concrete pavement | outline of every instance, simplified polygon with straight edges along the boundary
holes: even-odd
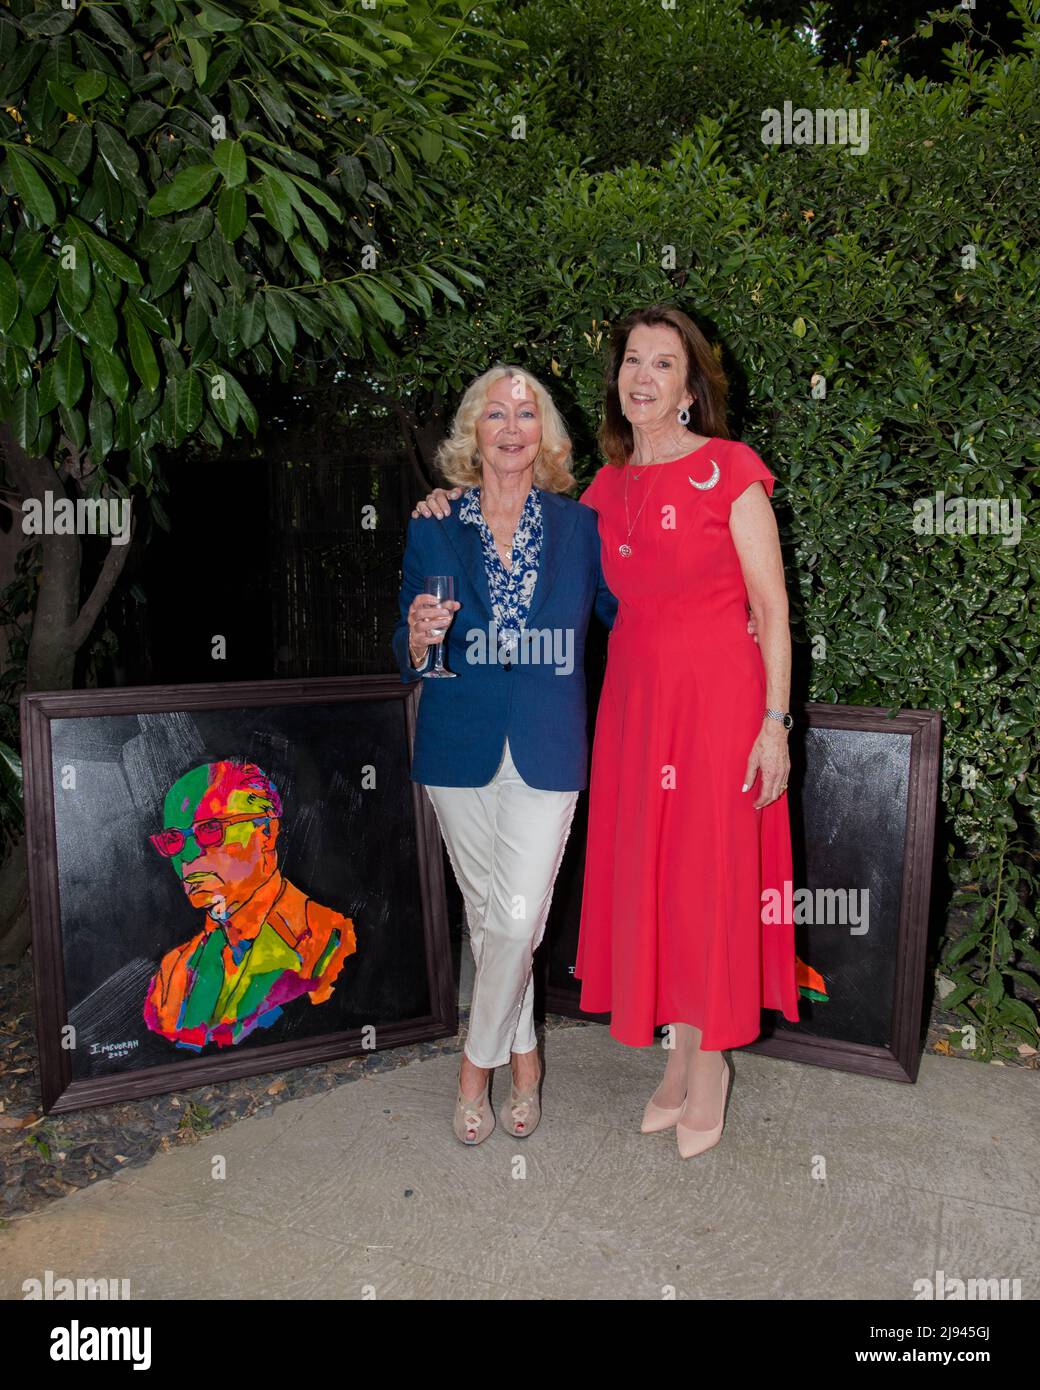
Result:
[[[679,1160],[673,1134],[642,1136],[638,1120],[663,1066],[660,1051],[623,1048],[598,1024],[549,1031],[543,1124],[522,1142],[499,1127],[485,1144],[469,1149],[455,1141],[450,1125],[458,1058],[447,1054],[367,1077],[235,1124],[13,1222],[0,1235],[0,1297],[19,1299],[28,1277],[128,1278],[130,1298],[653,1299],[664,1298],[913,1299],[915,1279],[1019,1278],[1023,1299],[1036,1299],[1040,1285],[1040,1189],[1034,1177],[1038,1110],[1035,1072],[925,1056],[915,1087],[739,1053],[726,1130],[717,1148],[693,1160]],[[508,1068],[502,1068],[493,1091],[499,1105],[508,1093]]]

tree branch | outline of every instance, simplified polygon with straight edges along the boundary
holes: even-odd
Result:
[[[83,604],[75,621],[72,626],[70,635],[74,650],[78,651],[89,635],[124,568],[131,548],[136,525],[136,521],[131,511],[130,538],[122,546],[110,543],[107,555],[89,596]]]

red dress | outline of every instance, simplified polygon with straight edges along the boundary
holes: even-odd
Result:
[[[759,811],[753,808],[762,783],[741,793],[748,758],[764,717],[766,678],[759,647],[747,630],[747,592],[728,524],[731,502],[758,479],[771,496],[775,479],[755,452],[742,442],[713,439],[687,456],[642,469],[602,467],[581,499],[598,513],[604,576],[620,602],[611,637],[593,748],[583,903],[575,975],[582,980],[581,1009],[611,1013],[610,1034],[629,1046],[651,1045],[655,1026],[682,1021],[702,1029],[704,1050],[720,1050],[750,1043],[761,1033],[761,1008],[779,1009],[790,1022],[798,1022],[793,924],[774,921],[784,913],[763,914],[762,893],[791,881],[792,861],[787,794]],[[631,536],[625,510],[626,472]],[[627,537],[631,554],[618,554]]]

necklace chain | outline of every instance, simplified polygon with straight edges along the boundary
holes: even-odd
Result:
[[[646,467],[654,465],[660,466],[667,462],[671,462],[678,458],[683,457],[690,451],[686,448],[683,453],[677,453],[668,458],[661,460],[661,464],[658,463],[651,444],[651,458],[639,464],[629,462],[628,467],[640,470],[633,475],[638,479],[642,474]]]
[[[624,495],[627,532],[625,540],[619,547],[619,554],[626,558],[631,555],[632,549],[629,543],[634,529],[656,483],[656,477],[647,490],[634,519],[630,521],[628,496],[629,490],[629,478],[636,466],[631,463],[626,465]],[[653,465],[660,469],[664,464],[675,460],[669,459],[664,460],[658,464],[651,444],[651,459],[639,466],[639,471],[634,473],[637,480],[641,477],[646,468]],[[674,458],[682,457],[686,455],[678,454]]]
[[[630,471],[626,468],[624,496],[627,531],[625,541],[619,548],[619,552],[624,558],[631,554],[631,548],[628,543],[631,539],[634,528],[652,492],[657,480],[656,476],[647,490],[634,520],[630,522],[629,513],[629,503],[628,496]]]

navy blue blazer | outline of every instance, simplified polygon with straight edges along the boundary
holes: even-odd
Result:
[[[413,781],[434,786],[485,786],[498,770],[507,737],[513,762],[526,783],[535,788],[565,792],[586,787],[588,767],[584,644],[592,610],[610,628],[618,603],[603,579],[596,512],[560,494],[540,491],[544,531],[537,580],[528,616],[526,639],[512,664],[501,664],[479,529],[458,519],[461,498],[451,502],[449,518],[415,518],[409,522],[400,595],[400,618],[392,640],[403,682],[422,682],[411,773]],[[456,679],[423,680],[409,659],[407,613],[414,596],[425,591],[426,576],[453,575],[459,603],[445,644],[445,660]]]

